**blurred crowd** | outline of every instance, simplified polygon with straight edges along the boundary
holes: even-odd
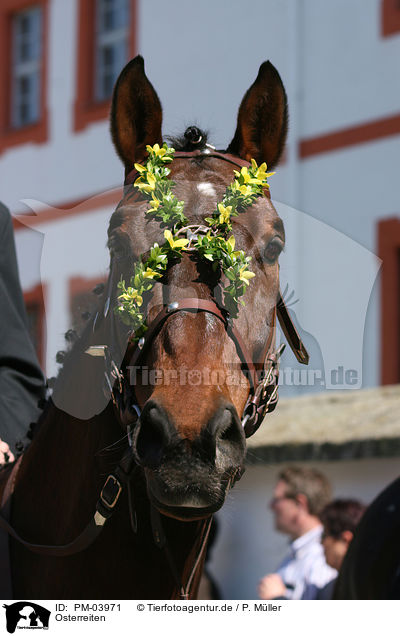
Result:
[[[279,473],[270,506],[274,516],[276,529],[290,537],[290,544],[288,554],[274,573],[266,574],[258,584],[258,594],[261,599],[312,599],[327,600],[333,597],[336,579],[357,526],[365,510],[365,506],[355,499],[332,499],[330,483],[324,474],[312,468],[297,466],[289,466]]]

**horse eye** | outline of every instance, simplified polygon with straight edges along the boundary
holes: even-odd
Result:
[[[266,247],[263,253],[263,259],[266,263],[270,264],[274,264],[277,260],[284,247],[282,240],[275,236],[269,243]]]

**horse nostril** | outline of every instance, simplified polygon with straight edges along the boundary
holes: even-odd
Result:
[[[243,449],[245,444],[244,435],[241,424],[238,418],[231,408],[223,408],[217,412],[209,423],[208,428],[215,450],[217,456],[221,454],[231,454],[231,451]]]
[[[140,420],[134,434],[133,441],[133,447],[138,460],[141,464],[151,468],[155,468],[159,466],[163,456],[164,450],[168,444],[170,439],[168,418],[162,409],[157,405],[153,403],[143,410]]]
[[[222,419],[221,424],[217,432],[217,438],[221,441],[232,442],[236,442],[240,441],[242,437],[240,433],[241,431],[235,418],[230,410],[226,409],[225,412],[226,416]]]

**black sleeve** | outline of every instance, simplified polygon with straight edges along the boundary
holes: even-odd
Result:
[[[30,423],[37,420],[40,412],[36,402],[44,395],[44,380],[31,339],[28,332],[26,312],[19,278],[11,216],[7,208],[0,202],[0,438],[7,442],[14,453],[19,449],[14,446],[20,441],[26,445],[26,436]]]

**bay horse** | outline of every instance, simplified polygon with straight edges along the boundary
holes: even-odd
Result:
[[[144,304],[148,336],[134,345],[128,329],[115,314],[120,279],[129,280],[134,264],[156,243],[164,244],[161,224],[146,215],[147,203],[131,185],[137,176],[135,163],[146,161],[146,146],[162,145],[162,111],[159,98],[145,74],[143,57],[137,56],[122,71],[114,89],[111,113],[111,136],[125,170],[124,195],[109,223],[110,274],[95,314],[69,352],[30,446],[13,472],[13,494],[10,520],[12,585],[15,598],[56,599],[88,598],[139,599],[196,598],[211,515],[222,506],[227,493],[243,471],[247,439],[276,402],[277,364],[274,347],[277,304],[284,331],[297,356],[305,363],[306,353],[279,298],[279,256],[285,241],[283,224],[268,196],[260,197],[246,212],[232,220],[236,246],[252,257],[251,268],[256,276],[246,291],[245,304],[233,320],[222,307],[221,276],[206,262],[189,253],[169,267]],[[240,105],[236,131],[227,151],[217,151],[207,144],[206,134],[193,126],[185,132],[170,168],[176,196],[184,203],[189,223],[198,228],[221,200],[236,171],[253,159],[275,166],[283,150],[287,130],[287,98],[280,76],[271,63],[265,61]],[[157,374],[169,372],[169,381],[145,382],[145,372]],[[231,385],[226,379],[233,364],[239,371],[242,381]],[[206,371],[219,381],[200,381]]]

